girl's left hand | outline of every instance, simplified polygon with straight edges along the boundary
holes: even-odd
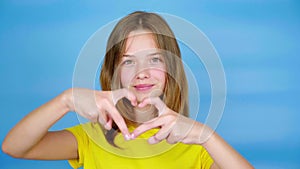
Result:
[[[159,112],[159,116],[153,119],[142,124],[133,131],[132,135],[133,139],[145,132],[151,129],[156,128],[160,128],[160,130],[154,135],[147,140],[151,144],[155,144],[160,142],[165,139],[168,143],[172,144],[180,142],[187,144],[201,144],[208,140],[209,136],[212,134],[211,130],[207,126],[182,115],[172,110],[166,106],[162,100],[158,97],[154,97],[152,98],[147,98],[138,105],[139,107],[143,107],[149,104],[153,105],[157,108]]]

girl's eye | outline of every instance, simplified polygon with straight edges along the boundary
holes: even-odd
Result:
[[[151,58],[150,62],[155,64],[158,63],[162,62],[162,59],[159,57],[155,57]]]
[[[154,63],[156,63],[160,61],[159,58],[152,58],[151,62],[152,61]]]
[[[123,65],[130,66],[128,65],[133,65],[134,63],[134,61],[132,60],[125,60],[124,62],[123,60]]]

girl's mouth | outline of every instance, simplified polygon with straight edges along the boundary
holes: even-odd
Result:
[[[134,87],[137,91],[141,91],[142,92],[150,90],[154,85],[155,84],[137,84],[139,85],[135,85]]]

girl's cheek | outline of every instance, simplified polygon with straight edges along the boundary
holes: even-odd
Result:
[[[160,79],[162,80],[166,78],[166,72],[163,70],[153,70],[151,73],[153,77],[157,77],[155,78]]]
[[[121,73],[121,83],[123,87],[128,87],[131,83],[133,79],[134,75],[134,73],[132,71],[128,70],[123,70]]]

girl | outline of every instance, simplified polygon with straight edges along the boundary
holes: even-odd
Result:
[[[100,77],[102,91],[98,91],[80,88],[68,89],[52,100],[33,111],[17,124],[8,134],[3,143],[2,148],[5,153],[18,158],[53,160],[67,159],[73,168],[78,168],[82,166],[86,169],[117,168],[201,168],[253,168],[246,160],[220,137],[205,125],[188,118],[187,82],[183,68],[179,47],[173,33],[164,19],[157,14],[144,12],[134,12],[120,20],[112,32],[108,40],[105,58]],[[60,131],[49,132],[48,129],[57,121],[70,111],[75,111],[90,121],[90,122]]]

